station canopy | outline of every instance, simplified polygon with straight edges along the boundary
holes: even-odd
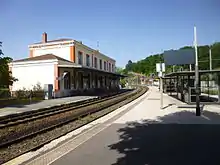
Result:
[[[168,77],[183,76],[194,76],[195,75],[195,71],[182,71],[180,72],[174,72],[165,74],[164,78],[165,76],[165,78]],[[199,74],[201,75],[202,74],[216,74],[214,73],[220,74],[220,70],[199,70]]]

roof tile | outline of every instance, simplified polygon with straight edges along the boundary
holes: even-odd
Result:
[[[18,60],[12,61],[13,62],[19,62],[34,61],[38,61],[45,60],[56,59],[64,61],[71,62],[67,60],[60,57],[56,56],[52,54],[46,54],[44,55],[36,56],[34,57],[26,58]]]

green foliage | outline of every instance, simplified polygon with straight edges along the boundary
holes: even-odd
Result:
[[[116,73],[121,74],[123,73],[123,68],[117,67],[116,68]]]
[[[0,100],[2,98],[6,98],[10,97],[10,92],[8,88],[0,88]]]
[[[33,90],[29,90],[25,88],[15,91],[14,96],[15,97],[19,99],[24,98],[29,98],[31,94],[31,97],[39,98],[43,98],[44,96],[44,91],[41,86],[40,83],[37,83],[37,84],[33,86]]]
[[[130,60],[129,60],[124,72],[129,71],[131,71],[144,74],[149,76],[152,73],[156,74],[156,63],[163,62],[163,54],[154,54],[156,55],[151,55],[142,60],[135,62],[135,63]],[[207,45],[203,45],[205,46],[199,46],[198,49],[199,65],[199,69],[204,70],[210,69],[209,68],[209,46]],[[220,69],[220,42],[213,44],[211,48],[212,50],[212,63],[213,69]],[[183,65],[181,66],[175,66],[175,71],[179,70],[181,67],[185,70],[189,70],[189,66],[187,65]],[[171,72],[172,72],[173,69],[172,66],[166,66],[166,73]],[[181,48],[179,49],[185,49],[192,48],[191,46],[185,46]],[[191,67],[194,68],[194,66]]]
[[[24,98],[28,98],[29,93],[27,89],[25,88],[15,91],[15,97],[19,99]]]
[[[141,60],[135,63],[131,63],[131,61],[129,60],[125,70],[130,71],[131,71],[144,74],[144,75],[148,75],[152,73],[155,73],[156,71],[156,63],[158,63],[162,61],[163,61],[163,59],[162,54],[158,54],[156,55],[152,55],[148,57],[143,60]],[[126,69],[128,68],[129,70]]]
[[[119,67],[116,67],[116,73],[124,75],[125,75],[129,72],[127,70]]]
[[[127,71],[132,71],[133,62],[130,60],[129,60],[127,66],[126,64],[125,68]]]
[[[120,84],[122,88],[124,88],[127,82],[125,78],[124,78],[120,80]]]
[[[128,75],[128,71],[125,69],[118,67],[116,67],[116,73],[124,75]],[[120,84],[122,87],[123,88],[124,88],[127,82],[126,78],[121,78],[120,80]]]
[[[18,79],[16,79],[13,77],[12,77],[10,72],[9,71],[8,62],[9,64],[12,60],[13,59],[9,57],[5,57],[2,55],[4,55],[1,48],[2,46],[2,42],[0,42],[0,88],[8,88],[10,84],[11,86],[13,82],[17,80]]]
[[[202,92],[210,95],[218,95],[218,90],[216,89],[208,89],[210,90],[207,89]]]
[[[38,82],[37,84],[33,86],[33,91],[43,91],[43,88],[42,88],[40,83]]]

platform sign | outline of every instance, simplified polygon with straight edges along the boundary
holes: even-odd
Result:
[[[163,75],[161,71],[159,72],[158,73],[158,77],[162,77]]]
[[[165,72],[165,64],[163,63],[156,63],[156,70],[158,73],[158,77],[160,77],[160,91],[161,95],[160,104],[161,104],[160,108],[163,109],[163,77],[162,79],[163,75],[163,72]]]
[[[165,72],[165,63],[156,63],[156,72]]]
[[[165,65],[178,65],[191,64],[195,64],[195,53],[194,49],[190,48],[187,49],[175,50],[173,50],[165,51],[163,55],[165,63],[167,64]]]

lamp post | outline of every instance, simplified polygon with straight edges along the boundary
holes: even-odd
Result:
[[[211,46],[210,44],[209,51],[209,60],[210,64],[209,67],[210,65],[210,70],[212,70],[212,53]]]
[[[199,90],[199,77],[198,58],[197,43],[197,36],[196,27],[194,27],[194,40],[195,56],[195,86],[196,90],[195,88],[196,92],[196,116],[200,116],[201,115],[200,106]]]

